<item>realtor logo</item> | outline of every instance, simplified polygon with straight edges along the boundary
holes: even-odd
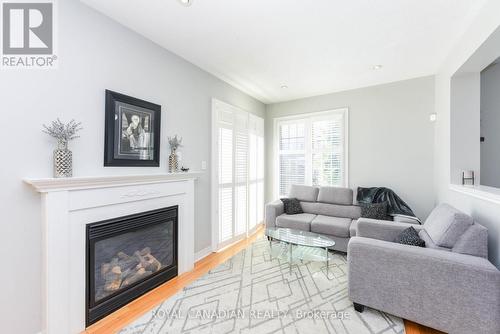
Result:
[[[22,3],[9,1],[2,3],[2,68],[53,68],[57,58],[54,54],[54,4],[50,2]]]

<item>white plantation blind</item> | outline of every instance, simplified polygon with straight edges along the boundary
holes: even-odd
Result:
[[[213,167],[217,169],[216,180],[218,187],[215,218],[218,223],[217,228],[217,247],[220,248],[244,236],[258,224],[263,221],[264,209],[264,120],[256,116],[220,101],[214,100],[213,109],[214,118],[213,123],[216,143],[215,147],[218,164]]]
[[[219,211],[219,240],[223,241],[232,238],[233,234],[233,154],[233,130],[221,127],[219,129]]]
[[[277,158],[277,177],[276,194],[281,197],[287,195],[292,184],[319,185],[347,186],[347,168],[346,153],[347,149],[346,136],[347,110],[343,109],[327,112],[317,113],[286,119],[277,119],[276,126]]]
[[[264,217],[264,145],[264,121],[263,119],[253,115],[249,115],[249,136],[250,140],[249,155],[249,199],[248,203],[249,207],[249,229],[253,229],[257,224],[262,222]]]
[[[248,187],[247,183],[248,179],[248,149],[249,145],[248,124],[248,114],[244,112],[236,112],[235,135],[234,139],[235,143],[235,188],[236,192],[235,197],[235,207],[236,211],[235,220],[235,235],[240,235],[247,232],[247,222],[248,212],[247,207],[248,195],[247,197]]]
[[[298,121],[282,122],[279,126],[279,176],[280,180],[279,185],[279,193],[281,195],[288,194],[291,184],[305,184],[305,170],[306,166],[305,159],[306,152],[305,147],[305,123],[299,120]]]
[[[344,186],[343,170],[344,162],[344,121],[342,115],[334,115],[326,119],[316,120],[312,120],[311,132],[312,148],[312,185],[331,185]]]

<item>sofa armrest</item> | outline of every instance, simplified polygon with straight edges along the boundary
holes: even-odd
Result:
[[[348,246],[348,259],[349,295],[352,301],[364,305],[446,332],[457,333],[496,333],[500,326],[500,272],[488,261],[484,258],[434,249],[411,246],[379,240],[359,237],[352,237]]]
[[[265,223],[266,227],[275,227],[275,222],[277,217],[284,213],[284,206],[282,201],[280,200],[276,200],[276,201],[266,204],[265,209]]]
[[[423,227],[419,225],[380,220],[371,219],[367,218],[360,218],[358,220],[356,236],[376,239],[388,241],[394,241],[399,234],[405,229],[409,227],[413,227],[419,232]]]

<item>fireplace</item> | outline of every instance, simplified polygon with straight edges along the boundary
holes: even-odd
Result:
[[[177,258],[177,234],[178,206],[168,208],[160,209],[112,219],[87,225],[86,258],[86,326],[90,325],[152,289],[178,275]]]

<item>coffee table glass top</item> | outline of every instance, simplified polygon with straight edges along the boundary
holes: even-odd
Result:
[[[335,245],[335,241],[325,236],[312,232],[305,231],[285,228],[270,227],[266,229],[265,235],[270,237],[274,239],[295,245],[310,247],[314,247],[325,248],[331,247]]]

